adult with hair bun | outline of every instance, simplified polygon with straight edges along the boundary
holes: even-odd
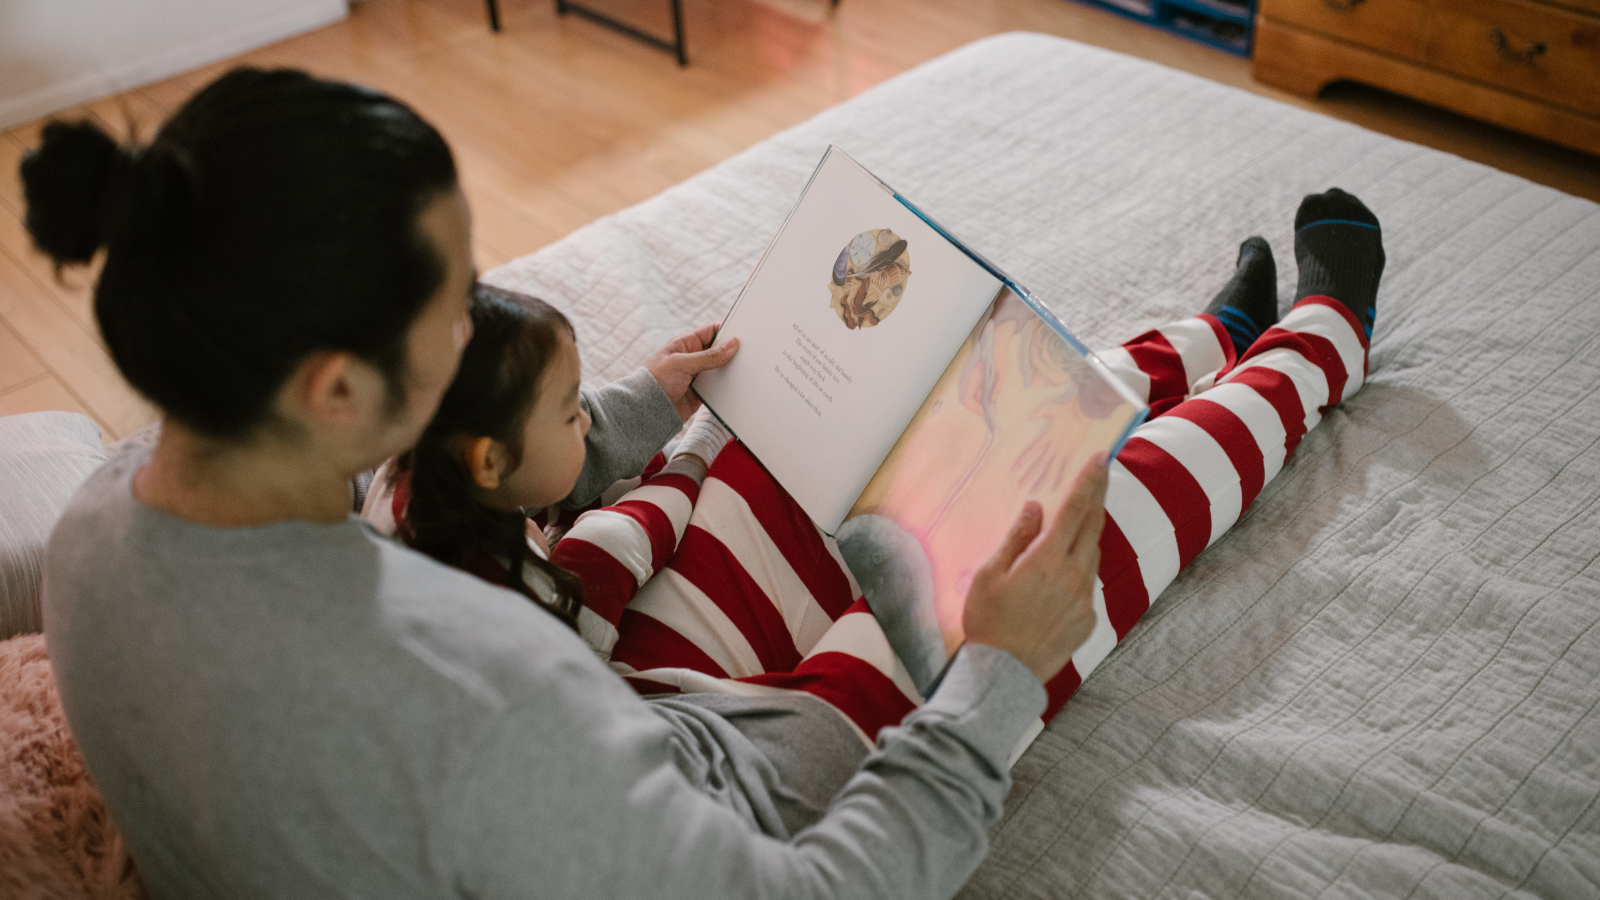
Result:
[[[881,736],[871,753],[821,702],[802,696],[641,699],[549,610],[383,538],[351,516],[350,478],[413,444],[436,410],[471,331],[470,218],[447,142],[405,104],[373,91],[296,72],[235,69],[199,91],[143,146],[120,144],[91,123],[51,123],[22,165],[29,233],[60,266],[103,258],[94,311],[116,366],[164,415],[155,447],[122,445],[74,498],[47,547],[44,608],[47,639],[72,733],[152,896],[161,898],[346,897],[948,897],[979,863],[1008,785],[1007,755],[1046,704],[1041,682],[1061,670],[1094,623],[1089,598],[1105,473],[1093,466],[1050,529],[1034,504],[969,595],[968,638],[931,701]],[[672,342],[630,377],[583,396],[595,422],[573,505],[639,469],[695,409],[689,378],[729,360],[705,327]]]

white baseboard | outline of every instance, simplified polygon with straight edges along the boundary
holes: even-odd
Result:
[[[40,118],[69,107],[126,91],[341,20],[349,14],[347,0],[306,0],[290,10],[196,42],[109,67],[96,69],[20,95],[0,99],[0,130]]]

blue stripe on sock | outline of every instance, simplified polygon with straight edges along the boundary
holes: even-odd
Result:
[[[1310,223],[1296,230],[1296,234],[1316,226],[1330,224],[1343,224],[1350,225],[1377,230],[1381,230],[1378,225],[1369,223],[1352,220],[1334,219],[1327,219]]]
[[[1242,332],[1238,327],[1232,324],[1225,324],[1225,327],[1229,334],[1234,346],[1236,353],[1241,353],[1254,343],[1256,337]]]
[[[1231,306],[1225,306],[1216,315],[1228,332],[1235,346],[1236,351],[1241,353],[1255,342],[1260,333],[1252,319],[1241,311]]]
[[[1252,318],[1237,308],[1225,305],[1222,310],[1217,314],[1225,326],[1236,327],[1250,336],[1252,340],[1260,334],[1260,330]]]

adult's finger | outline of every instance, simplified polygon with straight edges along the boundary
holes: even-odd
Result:
[[[1080,547],[1098,549],[1107,516],[1104,510],[1104,487],[1100,492],[1100,501],[1082,523],[1072,545],[1075,550]]]
[[[1081,476],[1087,479],[1084,485],[1086,492],[1084,499],[1087,504],[1084,514],[1080,517],[1077,531],[1070,546],[1075,547],[1083,545],[1097,548],[1105,520],[1105,499],[1108,488],[1109,476],[1105,454],[1099,452],[1088,462]]]
[[[1077,586],[1086,591],[1091,591],[1095,579],[1099,576],[1100,558],[1100,550],[1097,542],[1086,541],[1074,546],[1067,556],[1067,568],[1069,576],[1074,579]]]
[[[1079,471],[1046,536],[1051,552],[1063,557],[1078,542],[1086,524],[1095,519],[1103,519],[1105,474],[1104,453],[1096,453]]]
[[[1002,573],[1009,571],[1014,563],[1033,542],[1042,528],[1042,509],[1038,503],[1030,500],[1026,503],[1000,546],[985,564]]]

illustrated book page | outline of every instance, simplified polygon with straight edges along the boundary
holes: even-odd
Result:
[[[834,533],[970,332],[1000,291],[1002,279],[975,261],[844,153],[830,146],[802,196],[753,273],[719,331],[717,341],[738,337],[741,350],[725,368],[699,374],[694,390],[825,532]]]
[[[836,537],[857,579],[870,596],[896,592],[919,612],[919,628],[938,632],[948,657],[964,639],[961,623],[964,600],[975,572],[997,549],[1026,501],[1040,501],[1049,524],[1085,462],[1098,450],[1115,454],[1147,408],[1044,311],[1008,287],[973,329],[850,512]]]

